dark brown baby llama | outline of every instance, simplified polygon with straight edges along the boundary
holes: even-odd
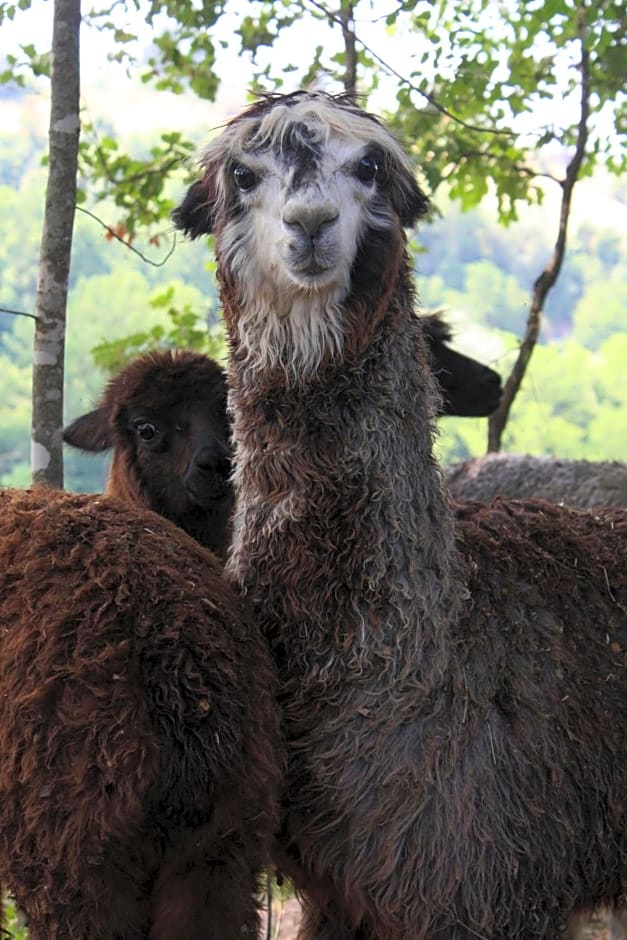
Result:
[[[108,383],[96,408],[76,419],[64,429],[64,442],[87,452],[114,450],[105,492],[131,505],[147,507],[173,521],[204,546],[224,559],[231,535],[233,493],[230,481],[231,465],[230,429],[226,411],[226,382],[223,369],[208,356],[188,350],[161,350],[139,356],[122,368]]]

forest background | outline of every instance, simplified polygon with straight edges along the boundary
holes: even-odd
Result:
[[[542,332],[504,434],[503,449],[513,452],[627,461],[627,182],[601,168],[577,186],[564,268],[546,303]],[[66,348],[65,414],[68,421],[93,406],[110,369],[124,356],[154,342],[193,341],[210,329],[215,353],[224,356],[218,301],[207,243],[187,244],[175,240],[168,225],[130,237],[127,230],[117,229],[130,246],[114,236],[120,207],[85,190],[74,233]],[[434,219],[415,234],[414,247],[419,296],[426,309],[442,309],[455,331],[455,346],[508,375],[527,317],[531,285],[545,263],[555,239],[556,191],[547,181],[540,205],[517,204],[516,218],[505,228],[489,189],[477,208],[466,211],[439,186]],[[200,147],[214,128],[242,106],[248,79],[242,58],[214,71],[222,80],[213,102],[154,88],[139,78],[154,59],[154,41],[144,33],[132,67],[122,54],[117,64],[108,59],[103,35],[83,59],[83,138],[94,152],[125,153],[140,162],[169,137],[175,146],[182,133]],[[29,313],[34,310],[46,174],[47,80],[32,75],[35,47],[27,44],[31,70],[23,84],[10,81],[0,87],[0,306]],[[32,319],[0,313],[0,485],[29,485]],[[439,452],[445,463],[486,452],[486,420],[445,418],[440,424]],[[66,452],[65,482],[68,489],[101,490],[107,461]],[[163,198],[174,202],[183,193],[189,168],[182,154],[178,173],[169,179]],[[567,162],[567,151],[555,148],[545,157],[547,173],[560,174]],[[45,29],[50,9],[40,6],[38,29]],[[286,74],[285,91],[299,83]],[[9,63],[17,76],[19,63]]]

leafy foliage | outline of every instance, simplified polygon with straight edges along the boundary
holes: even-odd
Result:
[[[5,902],[6,927],[8,940],[27,940],[28,932],[25,926],[22,918],[11,899],[7,898]]]
[[[576,107],[581,89],[577,45],[583,34],[589,69],[590,136],[581,173],[588,175],[601,164],[616,174],[626,166],[617,134],[625,129],[625,99],[622,93],[622,4],[605,0],[553,0],[503,3],[475,0],[463,5],[447,0],[403,0],[385,9],[373,0],[329,4],[324,0],[249,0],[244,11],[236,0],[138,0],[130,5],[106,2],[85,12],[83,25],[112,35],[110,58],[140,73],[146,85],[213,101],[220,87],[220,56],[225,46],[238,53],[255,89],[289,89],[310,81],[338,91],[344,79],[348,56],[343,26],[355,31],[359,90],[364,102],[385,86],[394,89],[395,108],[388,116],[398,134],[409,144],[425,183],[446,212],[422,237],[428,250],[417,258],[420,289],[426,304],[458,311],[465,327],[479,322],[484,342],[504,368],[511,358],[528,304],[530,286],[550,255],[553,223],[528,223],[525,203],[539,204],[545,191],[542,179],[559,180],[577,132]],[[564,396],[543,370],[542,354],[517,401],[508,446],[524,449],[580,449],[580,455],[625,454],[616,413],[626,400],[619,369],[624,305],[624,241],[592,224],[573,241],[562,276],[546,303],[546,336],[560,339],[560,357],[551,362],[579,392]],[[97,394],[103,373],[85,367],[94,346],[105,370],[152,345],[197,344],[221,355],[214,288],[208,285],[201,243],[174,253],[164,269],[122,270],[123,247],[115,239],[106,246],[97,227],[85,220],[77,225],[71,276],[71,317],[68,344],[68,413],[72,413]],[[122,140],[107,119],[84,125],[80,156],[80,205],[93,208],[105,199],[113,232],[128,244],[159,244],[194,145],[177,129],[164,132],[155,140]],[[0,220],[0,276],[5,306],[33,310],[41,190],[26,184],[36,148],[16,154],[13,135],[1,135],[2,174],[0,198],[7,211]],[[18,369],[2,401],[11,403],[20,420],[1,419],[12,441],[3,434],[0,479],[7,480],[21,466],[27,435],[17,454],[12,443],[26,419],[32,323],[0,317],[0,358]],[[27,42],[3,55],[0,82],[27,85],[31,75],[46,75],[48,52]],[[444,423],[443,445],[446,453],[480,452],[484,446],[484,424],[463,420],[452,434],[453,419]],[[500,222],[518,221],[506,237],[472,208],[495,201]],[[0,22],[10,22],[30,8],[30,0],[0,0]],[[150,25],[152,44],[144,53],[138,40],[137,18]],[[214,326],[206,329],[198,312],[206,303],[199,291],[210,293],[209,314]],[[385,58],[384,35],[400,53]],[[551,432],[541,436],[533,428],[547,421]],[[542,402],[536,396],[539,382],[544,388]],[[162,300],[147,302],[154,290]],[[383,98],[371,97],[377,111]]]
[[[221,323],[209,327],[190,303],[186,304],[180,309],[172,304],[176,289],[171,285],[161,294],[152,298],[149,305],[155,310],[164,310],[170,321],[170,327],[158,323],[145,330],[118,339],[102,342],[92,349],[94,363],[106,372],[114,373],[136,356],[157,348],[187,348],[202,352],[218,360],[224,360],[226,356],[224,331]]]
[[[446,185],[450,196],[467,210],[494,194],[501,223],[517,221],[520,204],[542,200],[541,176],[560,177],[555,162],[556,149],[573,147],[577,136],[577,103],[582,79],[576,62],[582,33],[588,58],[591,136],[581,173],[588,176],[601,161],[617,174],[625,168],[625,155],[616,142],[626,123],[621,42],[624,12],[621,4],[607,0],[559,0],[505,3],[477,0],[462,5],[450,0],[399,2],[383,19],[385,33],[394,42],[406,35],[415,37],[411,56],[386,62],[384,43],[369,36],[381,36],[381,8],[370,0],[330,5],[323,0],[249,0],[245,13],[235,0],[148,0],[137,4],[137,12],[152,29],[152,45],[143,65],[135,63],[138,27],[122,17],[118,4],[96,7],[84,17],[90,26],[112,34],[112,57],[140,69],[142,80],[158,89],[214,101],[220,86],[220,48],[228,45],[250,68],[253,89],[274,90],[321,81],[341,88],[345,75],[347,51],[344,32],[349,12],[354,30],[360,93],[367,99],[387,75],[396,86],[395,107],[389,117],[400,136],[411,146],[431,193]],[[86,126],[81,147],[82,195],[113,196],[125,231],[131,239],[139,227],[167,218],[172,205],[166,196],[168,179],[188,158],[194,146],[177,133],[167,133],[140,158],[126,155],[112,134],[97,136],[94,128]],[[45,74],[47,53],[26,44],[20,62],[12,52],[0,81],[22,81],[25,73]],[[29,0],[0,2],[0,22],[29,7]],[[233,22],[231,32],[222,25]]]
[[[138,229],[156,224],[167,218],[175,205],[167,193],[167,187],[171,174],[182,167],[188,160],[195,146],[178,132],[165,132],[160,135],[160,144],[152,145],[145,157],[133,157],[121,151],[119,142],[112,136],[108,134],[98,139],[94,125],[84,125],[80,149],[81,173],[82,183],[78,196],[79,205],[86,201],[88,193],[91,199],[102,200],[110,198],[122,212],[121,234],[130,244]]]
[[[448,180],[451,194],[466,209],[478,204],[491,188],[496,197],[500,221],[507,223],[518,220],[518,203],[542,200],[539,175],[551,175],[551,157],[558,147],[573,147],[578,129],[577,105],[581,78],[577,64],[580,14],[585,18],[585,44],[589,55],[590,89],[593,116],[603,114],[605,127],[598,123],[581,172],[587,176],[604,155],[613,171],[625,166],[625,159],[612,152],[617,138],[606,129],[610,124],[617,130],[623,118],[622,77],[615,66],[620,40],[622,14],[617,3],[587,4],[571,0],[499,4],[481,0],[462,5],[444,1],[436,3],[419,2],[412,16],[412,26],[424,43],[411,75],[399,85],[395,125],[405,139],[415,141],[414,150],[432,191]]]

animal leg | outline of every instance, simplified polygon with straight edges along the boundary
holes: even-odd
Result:
[[[256,940],[259,928],[259,914],[256,900],[258,871],[252,869],[235,834],[230,844],[226,839],[213,846],[203,845],[203,838],[192,833],[186,838],[187,845],[177,844],[160,873],[153,891],[150,940]]]

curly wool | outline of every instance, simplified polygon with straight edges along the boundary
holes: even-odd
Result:
[[[284,848],[278,862],[293,876],[309,908],[302,939],[453,940],[557,937],[570,911],[591,902],[619,903],[624,887],[626,853],[624,804],[627,707],[624,682],[627,641],[627,518],[619,511],[594,517],[536,504],[458,510],[453,551],[446,503],[438,504],[438,480],[426,446],[390,416],[390,404],[402,415],[415,414],[406,394],[407,373],[396,379],[377,375],[323,389],[309,386],[299,404],[290,392],[253,391],[236,375],[233,397],[240,450],[238,481],[243,526],[232,556],[233,571],[257,605],[279,666],[289,759]],[[402,362],[398,347],[388,362]]]
[[[204,940],[208,935],[230,940],[256,936],[258,921],[255,899],[258,875],[267,858],[270,837],[276,826],[281,763],[274,671],[267,648],[245,604],[225,582],[219,563],[185,534],[152,512],[135,510],[114,499],[40,491],[0,491],[0,881],[14,896],[29,922],[31,940]]]
[[[617,506],[627,508],[627,465],[617,461],[591,461],[500,453],[453,464],[445,468],[446,478],[451,492],[455,498],[488,501],[499,495],[509,498],[537,497],[577,508],[589,508],[599,506]]]

